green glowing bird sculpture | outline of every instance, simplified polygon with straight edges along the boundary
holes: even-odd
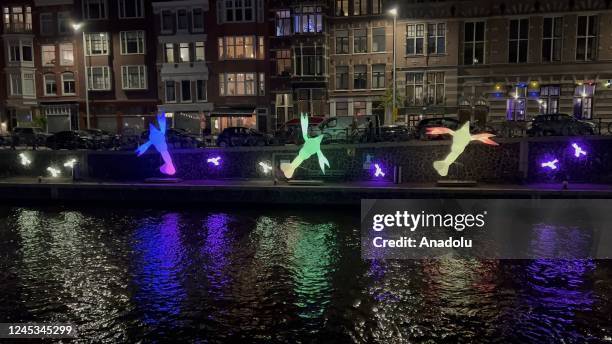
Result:
[[[296,169],[307,159],[316,154],[318,158],[320,167],[324,175],[325,173],[325,168],[330,166],[328,159],[323,154],[321,150],[321,143],[323,139],[322,135],[312,138],[308,137],[308,130],[309,122],[308,118],[305,114],[301,114],[301,127],[304,144],[300,150],[297,157],[289,164],[281,164],[281,169],[287,179],[291,179]]]

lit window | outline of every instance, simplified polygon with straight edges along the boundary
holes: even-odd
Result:
[[[70,66],[74,65],[74,57],[73,44],[71,43],[63,43],[59,45],[60,55],[60,65],[63,66]]]
[[[306,6],[304,7],[299,7],[295,9],[294,20],[294,33],[319,33],[323,31],[323,26],[322,11],[321,7]]]
[[[189,45],[189,43],[180,43],[179,46],[179,52],[180,62],[190,62]]]
[[[226,36],[228,37],[219,38],[219,59],[259,59],[264,58],[264,42],[263,37],[257,37],[257,41],[253,36]]]
[[[205,46],[204,42],[195,42],[195,60],[196,62],[200,62],[205,61]]]
[[[88,56],[95,55],[108,55],[108,49],[109,41],[108,43],[109,37],[107,32],[103,32],[101,33],[88,33],[85,35],[86,43],[86,51]]]
[[[276,12],[276,36],[287,36],[291,35],[291,25],[290,10],[280,10]]]
[[[255,73],[226,73],[224,74],[220,74],[220,94],[227,96],[252,96],[256,95],[255,79],[256,79]],[[264,83],[260,82],[260,91],[263,84]]]
[[[56,61],[56,53],[55,46],[53,45],[43,45],[41,46],[42,56],[42,65],[45,66],[51,66],[55,65]]]
[[[165,62],[168,63],[173,63],[175,62],[174,55],[174,44],[170,43],[166,43],[165,45],[164,43],[164,50]]]

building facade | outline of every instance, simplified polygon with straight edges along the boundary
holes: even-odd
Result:
[[[205,118],[213,109],[213,105],[208,99],[208,87],[209,73],[206,52],[211,47],[208,41],[206,31],[213,23],[204,20],[209,17],[209,1],[195,0],[153,2],[153,8],[157,38],[157,66],[159,86],[158,92],[160,104],[159,109],[165,112],[167,117],[171,119],[170,126],[198,133],[205,125]]]

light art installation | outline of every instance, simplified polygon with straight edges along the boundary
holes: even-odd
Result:
[[[62,172],[58,169],[50,166],[51,167],[47,167],[47,171],[51,174],[52,177],[58,177],[61,173]]]
[[[300,150],[297,157],[289,164],[281,164],[281,169],[287,179],[291,179],[297,168],[307,159],[316,154],[318,158],[319,164],[324,175],[325,173],[325,166],[330,167],[329,161],[323,154],[320,147],[323,139],[322,135],[312,138],[308,137],[308,116],[301,114],[301,128],[304,144]]]
[[[160,168],[160,172],[167,175],[174,175],[176,172],[172,159],[168,151],[165,135],[166,131],[166,118],[164,113],[162,113],[157,115],[157,120],[159,127],[159,129],[152,124],[150,124],[149,136],[149,140],[138,148],[136,151],[138,156],[140,156],[146,152],[150,146],[154,146],[156,150],[160,153],[164,163]]]
[[[548,161],[541,163],[541,167],[544,168],[548,168],[552,170],[557,170],[558,166],[557,165],[559,161],[558,159],[553,159],[555,160]]]
[[[379,164],[374,164],[375,169],[375,173],[374,176],[378,178],[379,177],[385,177],[385,173],[384,172],[380,166]]]
[[[427,128],[427,135],[439,135],[448,134],[452,136],[453,140],[451,148],[451,151],[444,160],[434,162],[433,166],[440,176],[447,176],[449,168],[459,157],[465,150],[468,144],[472,141],[479,141],[489,145],[496,146],[500,144],[490,139],[496,135],[488,133],[485,133],[473,135],[470,134],[470,123],[468,121],[456,131],[443,127]]]
[[[26,166],[26,167],[30,165],[32,161],[23,153],[20,153],[19,156],[21,165]]]
[[[215,166],[220,166],[221,161],[221,157],[219,156],[216,157],[207,159],[207,163],[211,164]]]
[[[69,168],[74,168],[75,163],[76,165],[77,160],[75,159],[69,159],[71,160],[66,161],[63,166]]]
[[[259,164],[258,164],[262,169],[264,174],[268,174],[272,171],[273,167],[268,164],[269,163],[263,162],[259,162]]]
[[[574,149],[574,155],[576,158],[580,158],[582,156],[586,156],[587,154],[587,152],[580,147],[577,143],[573,143],[572,146]]]

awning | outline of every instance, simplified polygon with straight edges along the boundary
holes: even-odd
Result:
[[[212,117],[249,117],[254,116],[257,114],[256,109],[239,109],[233,108],[231,109],[216,109],[210,113],[211,118]]]

